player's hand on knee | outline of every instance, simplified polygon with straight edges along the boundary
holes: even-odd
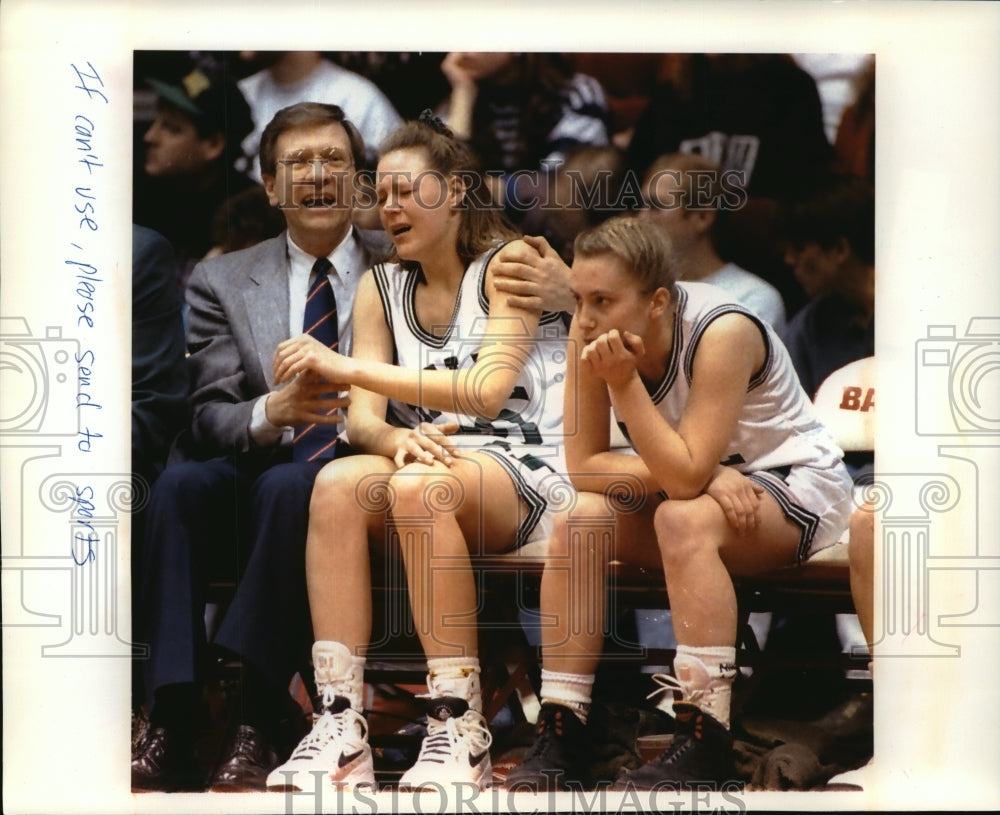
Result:
[[[742,536],[752,532],[757,528],[759,521],[758,513],[763,487],[731,467],[720,466],[716,470],[706,489],[706,493],[712,497],[722,508],[731,527]]]
[[[396,466],[401,469],[405,464],[415,461],[429,465],[438,461],[450,467],[454,461],[455,444],[448,436],[458,431],[458,424],[453,422],[445,423],[440,425],[424,422],[417,427],[403,431],[399,437],[398,447],[394,459]]]

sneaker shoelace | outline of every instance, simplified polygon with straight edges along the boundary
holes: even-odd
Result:
[[[694,744],[695,741],[690,734],[684,731],[679,731],[675,735],[671,744],[666,750],[649,763],[655,766],[666,766],[671,764],[687,751],[690,745]]]
[[[323,712],[309,733],[298,745],[289,760],[304,758],[312,758],[332,742],[339,740],[343,740],[350,724],[346,714],[349,708],[336,714],[330,709],[337,694],[332,686],[326,686],[323,691],[322,706]]]
[[[652,675],[652,678],[659,686],[647,695],[647,700],[677,691],[681,693],[682,701],[696,703],[706,698],[716,691],[710,686],[706,688],[692,689],[683,685],[676,677],[668,674],[657,673]]]
[[[417,763],[428,762],[444,764],[446,760],[457,754],[457,749],[464,741],[470,755],[476,755],[486,752],[492,743],[492,737],[489,731],[474,719],[463,716],[458,718],[450,717],[440,725],[429,724],[427,735],[423,741]]]
[[[467,740],[470,754],[478,755],[488,751],[492,743],[492,735],[487,727],[481,723],[482,719],[478,716],[461,717],[456,724],[456,731]]]
[[[695,703],[713,692],[713,688],[689,690],[676,677],[666,674],[653,674],[652,678],[660,686],[647,695],[647,700],[669,692],[680,691],[686,702]],[[692,736],[685,729],[679,729],[675,734],[669,747],[649,763],[658,766],[670,765],[683,753],[687,751],[689,744],[693,742]]]

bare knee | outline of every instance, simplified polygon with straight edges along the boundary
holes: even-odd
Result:
[[[873,572],[874,548],[874,515],[873,508],[867,504],[852,512],[849,524],[849,557],[851,569],[867,574]]]
[[[453,513],[461,506],[463,489],[460,481],[446,472],[439,472],[420,464],[411,464],[400,469],[390,477],[389,486],[391,509],[395,515],[410,517],[428,517],[441,512]]]
[[[546,550],[547,558],[551,560],[556,559],[564,559],[568,557],[569,549],[569,545],[568,541],[569,535],[568,513],[562,512],[553,518],[553,529],[546,546]]]
[[[700,504],[697,500],[666,500],[657,509],[654,516],[654,527],[658,544],[665,569],[669,570],[672,565],[683,563],[707,547],[717,549],[717,544],[710,535],[709,528]]]
[[[426,469],[418,466],[411,465],[400,469],[388,479],[391,510],[395,515],[404,516],[425,515],[423,496],[427,486],[427,476]]]
[[[352,479],[336,468],[327,467],[320,471],[314,483],[310,501],[310,518],[326,517],[349,506],[354,497],[355,486]]]
[[[585,557],[589,561],[595,560],[606,565],[613,558],[615,535],[615,516],[608,507],[603,495],[592,493],[579,493],[571,510],[559,513],[553,520],[547,551],[549,561]]]
[[[590,548],[597,550],[604,537],[613,536],[615,517],[611,512],[604,495],[595,493],[583,492],[576,495],[572,509],[558,514],[553,520],[553,530],[547,546],[547,554],[550,559],[568,558],[573,550],[581,544],[593,544]],[[606,559],[610,559],[610,545],[607,554]]]

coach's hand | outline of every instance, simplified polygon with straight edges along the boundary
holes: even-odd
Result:
[[[265,416],[275,426],[288,426],[295,427],[306,424],[322,424],[326,425],[339,424],[344,421],[343,411],[351,404],[346,392],[347,388],[333,385],[312,372],[305,372],[302,376],[296,377],[285,386],[269,393],[265,405]]]
[[[506,244],[497,254],[491,264],[494,285],[497,292],[507,294],[509,305],[531,311],[573,312],[575,303],[569,284],[571,270],[544,237],[525,236],[522,240]]]

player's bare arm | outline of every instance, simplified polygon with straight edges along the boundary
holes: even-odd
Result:
[[[571,312],[575,303],[569,284],[570,269],[544,237],[526,236],[522,240],[509,243],[491,260],[490,270],[494,277],[497,291],[507,296],[511,305],[530,310],[561,311]]]
[[[608,385],[610,394],[629,429],[630,437],[635,449],[646,463],[659,488],[675,499],[693,498],[703,492],[734,433],[750,379],[764,363],[765,347],[759,329],[749,318],[738,314],[726,314],[715,320],[705,331],[694,357],[689,400],[677,428],[672,428],[655,407],[634,365],[627,377],[616,375]]]
[[[585,347],[575,318],[570,328],[567,355],[571,362],[567,367],[564,408],[565,453],[571,481],[578,490],[603,493],[616,484],[621,484],[624,477],[640,482],[650,494],[659,490],[643,460],[636,455],[615,452],[610,449],[611,406],[606,382],[590,370],[579,364],[580,351]]]
[[[387,398],[379,393],[356,386],[351,387],[351,406],[348,412],[348,435],[352,444],[371,453],[381,455],[393,460],[398,468],[414,459],[430,464],[437,460],[449,466],[452,460],[452,446],[445,436],[457,428],[448,427],[434,428],[423,424],[416,428],[400,428],[389,425],[386,421]],[[353,353],[355,359],[371,362],[387,363],[392,361],[393,345],[391,332],[386,322],[373,276],[370,271],[360,279],[353,317],[356,332]]]
[[[402,368],[387,361],[344,356],[328,349],[308,335],[301,335],[279,344],[274,363],[274,380],[280,384],[305,371],[313,371],[329,380],[343,382],[412,404],[419,404],[430,409],[461,413],[493,420],[507,400],[522,370],[538,325],[539,314],[510,304],[506,297],[496,296],[488,274],[487,287],[490,298],[490,314],[476,363],[473,367],[456,371],[427,371]],[[363,330],[360,324],[355,326],[358,334]],[[363,289],[359,287],[358,298],[362,297]]]

